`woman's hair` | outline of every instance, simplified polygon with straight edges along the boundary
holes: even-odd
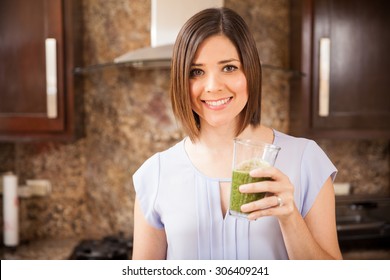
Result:
[[[199,12],[190,18],[182,27],[178,35],[174,46],[171,67],[170,94],[174,115],[192,140],[198,139],[201,127],[198,114],[193,111],[191,107],[190,86],[189,88],[190,69],[197,50],[201,43],[206,39],[214,35],[224,35],[233,43],[237,50],[247,82],[248,96],[248,101],[245,107],[240,114],[238,126],[236,129],[236,137],[250,124],[257,127],[260,123],[261,113],[261,65],[254,39],[242,17],[232,10],[227,8],[211,8]]]

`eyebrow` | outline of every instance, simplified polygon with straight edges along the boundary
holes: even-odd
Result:
[[[233,58],[224,60],[218,62],[218,64],[224,64],[229,63],[234,61],[235,62],[240,62],[240,60]],[[203,66],[205,64],[199,63],[193,63],[191,64],[192,68],[194,65],[195,67],[199,66]]]

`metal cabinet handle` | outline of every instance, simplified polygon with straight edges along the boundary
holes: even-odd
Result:
[[[320,38],[320,46],[319,69],[319,109],[318,113],[320,117],[325,117],[329,116],[329,89],[330,67],[330,38]]]
[[[57,64],[56,43],[56,39],[50,38],[45,39],[45,45],[46,67],[46,84],[47,106],[47,118],[56,118],[58,113],[57,110]]]

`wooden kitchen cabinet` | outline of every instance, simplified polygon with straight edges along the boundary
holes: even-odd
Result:
[[[390,23],[388,13],[390,6],[390,2],[383,0],[360,1],[344,0],[293,0],[291,4],[291,51],[290,56],[292,69],[299,71],[302,76],[293,78],[291,82],[290,109],[290,134],[315,138],[390,138],[390,77],[389,73],[390,65],[390,34],[388,30]]]
[[[52,140],[56,139],[65,140],[73,139],[77,132],[76,126],[78,106],[81,105],[75,93],[75,80],[74,71],[75,63],[79,63],[80,47],[79,32],[79,7],[76,6],[79,1],[59,0],[0,0],[0,141]]]

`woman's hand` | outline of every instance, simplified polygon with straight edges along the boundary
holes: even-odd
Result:
[[[300,214],[294,202],[294,187],[286,175],[276,168],[272,167],[263,169],[259,168],[250,172],[251,177],[270,177],[273,181],[263,181],[249,184],[241,185],[239,190],[243,193],[249,193],[268,192],[264,198],[241,206],[241,211],[249,213],[248,219],[254,220],[264,216],[274,216],[278,218],[289,258],[292,259],[341,259],[342,257],[338,244],[335,219],[334,194],[334,190],[331,176],[326,180],[308,214],[303,218]],[[282,204],[279,206],[278,196],[281,200]]]
[[[295,208],[294,197],[294,188],[287,176],[275,167],[270,167],[268,168],[261,168],[255,169],[250,172],[250,177],[267,177],[272,178],[272,181],[263,181],[249,184],[241,185],[239,189],[241,193],[255,193],[266,192],[267,194],[264,198],[241,206],[241,211],[250,213],[247,218],[251,220],[255,220],[264,216],[276,216],[280,219],[284,219],[290,216],[293,212]]]

